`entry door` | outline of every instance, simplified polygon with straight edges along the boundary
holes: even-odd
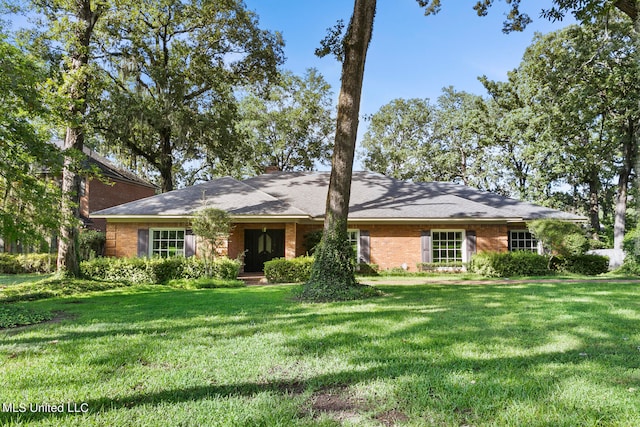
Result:
[[[265,262],[275,258],[284,257],[285,235],[285,231],[269,229],[265,230],[255,230],[245,229],[245,247],[245,272],[263,272]]]

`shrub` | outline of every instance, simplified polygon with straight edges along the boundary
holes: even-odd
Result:
[[[244,281],[235,279],[216,279],[210,278],[188,279],[183,278],[181,279],[173,279],[166,284],[173,287],[188,289],[201,289],[224,288],[234,288],[247,286]]]
[[[235,279],[238,277],[241,265],[240,261],[230,259],[226,257],[217,257],[213,262],[211,267],[213,278],[224,279],[229,279],[227,280]]]
[[[549,274],[548,261],[547,257],[535,253],[523,251],[516,251],[512,252],[482,252],[474,255],[469,267],[472,272],[488,277],[532,276]]]
[[[103,255],[105,243],[106,243],[106,237],[105,233],[93,230],[83,230],[78,237],[78,242],[80,261],[89,260]]]
[[[306,281],[310,278],[312,266],[313,266],[314,258],[309,256],[303,256],[291,259],[278,258],[265,262],[264,267],[265,276],[270,283],[281,283],[302,282]]]
[[[562,256],[572,256],[584,254],[589,248],[589,241],[585,236],[581,227],[574,223],[565,221],[544,219],[532,221],[526,224],[530,231],[543,245],[547,249]]]
[[[171,280],[184,278],[189,279],[195,279],[207,277],[207,268],[202,260],[192,258],[175,257],[171,258],[96,258],[92,260],[80,262],[81,275],[86,278],[113,281],[122,281],[133,284],[159,283],[164,284]],[[226,258],[218,258],[213,263],[214,278],[227,279],[237,279],[240,267],[239,261]]]
[[[11,254],[7,253],[0,253],[0,273],[7,274],[18,274],[24,272],[22,266],[18,260],[16,255]]]
[[[0,304],[0,329],[34,324],[49,320],[54,316],[49,312],[37,311],[13,304]]]
[[[57,255],[46,253],[33,253],[31,254],[17,255],[18,261],[21,265],[25,273],[43,273],[43,274],[56,272],[57,264]]]
[[[359,263],[356,270],[358,275],[367,276],[378,276],[379,274],[379,267],[377,264],[365,263]]]
[[[597,255],[583,254],[585,255],[571,256],[565,258],[557,257],[558,261],[555,264],[557,269],[561,271],[572,273],[592,276],[608,272],[609,268],[609,258],[605,256]]]
[[[38,273],[50,273],[56,271],[56,255],[54,254],[43,253],[23,254],[18,254],[0,253],[0,273],[5,274]]]

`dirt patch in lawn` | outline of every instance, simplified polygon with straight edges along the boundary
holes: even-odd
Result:
[[[346,387],[344,388],[339,388],[323,389],[314,393],[309,399],[310,407],[310,415],[314,418],[318,418],[323,415],[339,422],[348,421],[354,423],[358,423],[362,418],[362,412],[366,412],[369,409],[363,400],[350,395]]]
[[[392,427],[400,423],[408,421],[409,417],[405,414],[400,411],[394,409],[392,410],[386,411],[376,416],[375,419],[379,422],[384,426],[388,427]]]

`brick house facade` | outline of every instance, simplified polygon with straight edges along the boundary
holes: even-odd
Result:
[[[583,217],[448,183],[413,183],[391,179],[378,174],[360,172],[354,174],[348,227],[350,239],[360,262],[375,264],[381,269],[402,268],[414,272],[420,263],[465,263],[475,253],[485,251],[505,251],[515,249],[536,250],[535,242],[526,230],[526,221],[541,218],[582,221]],[[280,257],[291,258],[306,254],[305,236],[312,231],[322,229],[328,173],[274,173],[240,181],[227,177],[96,212],[92,215],[107,222],[106,255],[120,257],[166,255],[176,252],[188,256],[197,254],[197,237],[190,232],[190,217],[202,207],[215,207],[228,211],[235,225],[224,251],[229,257],[243,259],[245,271],[260,271],[265,260]]]

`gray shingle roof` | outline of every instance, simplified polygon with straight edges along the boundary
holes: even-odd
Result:
[[[189,216],[205,205],[226,210],[233,216],[288,216],[319,219],[324,216],[329,176],[329,172],[280,172],[258,176],[241,181],[228,177],[218,179],[202,184],[166,193],[96,212],[92,216]],[[368,172],[353,172],[349,219],[355,220],[392,220],[396,219],[409,220],[485,219],[524,220],[543,218],[551,218],[571,220],[585,220],[582,217],[454,184],[438,182],[426,183],[415,183],[393,179],[379,174]]]

